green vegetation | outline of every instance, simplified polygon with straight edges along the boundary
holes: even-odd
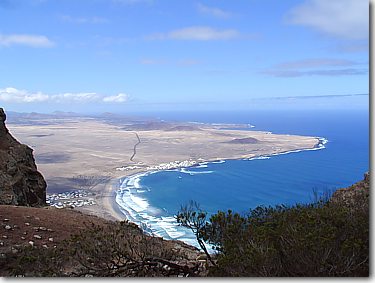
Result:
[[[195,235],[199,245],[206,255],[211,264],[216,265],[208,252],[204,243],[204,238],[203,234],[205,230],[207,213],[201,210],[197,202],[191,201],[186,205],[181,207],[181,210],[176,217],[177,222],[183,226],[189,228]]]
[[[217,251],[216,262],[210,269],[209,276],[280,276],[284,277],[299,276],[307,277],[320,276],[369,276],[369,214],[368,199],[361,196],[354,205],[349,206],[337,201],[319,201],[312,204],[298,205],[290,207],[283,206],[271,207],[258,207],[250,211],[248,215],[244,216],[231,212],[219,212],[211,217],[204,225],[200,225],[196,235],[199,240],[209,243]],[[183,225],[189,227],[189,220],[194,215],[192,211],[185,208],[177,215],[177,220]],[[199,214],[201,219],[206,217],[204,212],[198,210],[195,215]],[[184,219],[183,223],[180,219]]]
[[[208,266],[208,276],[243,277],[369,277],[369,174],[364,180],[344,190],[337,190],[331,198],[326,198],[310,204],[299,204],[294,206],[258,207],[243,215],[230,211],[224,212],[220,211],[208,220],[207,213],[200,209],[197,203],[191,202],[182,208],[176,217],[180,224],[192,230],[196,236],[199,244],[207,255],[207,262],[195,253],[188,255],[186,249],[182,249],[180,244],[145,235],[136,225],[126,222],[116,222],[100,225],[92,225],[54,248],[26,247],[15,253],[9,253],[0,259],[0,269],[2,276],[123,276],[141,277],[146,276],[206,276]],[[217,254],[209,255],[205,246],[205,242],[212,246]]]

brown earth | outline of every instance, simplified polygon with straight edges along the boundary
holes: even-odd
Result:
[[[83,213],[69,208],[59,209],[51,207],[38,208],[4,205],[0,205],[0,276],[9,276],[6,264],[2,267],[1,262],[6,262],[9,257],[15,257],[22,252],[22,248],[31,246],[35,249],[54,249],[59,247],[63,247],[63,241],[69,239],[73,236],[85,231],[92,231],[92,224],[98,225],[106,229],[120,222],[106,220],[97,216],[89,215]],[[157,237],[153,237],[158,243],[173,254],[175,259],[171,264],[175,263],[184,266],[190,267],[199,265],[199,270],[196,276],[201,276],[205,274],[206,270],[206,265],[205,256],[196,248],[188,245],[180,241],[170,241]],[[124,227],[130,231],[136,231],[140,233],[139,228],[134,224],[129,223]],[[152,237],[146,236],[150,239]]]
[[[90,216],[71,209],[57,209],[52,207],[38,208],[4,205],[0,205],[0,253],[6,252],[16,245],[30,245],[28,241],[33,241],[33,246],[41,246],[46,245],[52,247],[82,230],[87,228],[89,223],[94,223],[100,225],[104,225],[110,222],[95,216]],[[40,236],[41,238],[36,238],[33,236]]]

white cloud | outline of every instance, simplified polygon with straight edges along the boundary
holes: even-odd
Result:
[[[48,100],[49,96],[42,93],[41,92],[31,93],[27,91],[23,90],[19,90],[11,87],[8,87],[4,89],[0,89],[0,101],[7,102],[23,103],[38,102],[43,102]]]
[[[50,100],[58,103],[71,102],[95,102],[100,100],[100,96],[96,93],[62,93],[64,94],[50,95]]]
[[[90,103],[113,102],[122,103],[128,101],[129,96],[123,93],[113,96],[104,96],[94,92],[65,93],[57,94],[45,94],[41,92],[32,92],[25,90],[20,90],[12,87],[8,87],[0,90],[0,102],[15,103],[34,103],[41,102],[64,103]]]
[[[276,66],[278,68],[290,69],[299,68],[306,68],[323,67],[330,66],[330,67],[351,66],[356,65],[359,63],[353,61],[341,59],[318,58],[317,58],[315,59],[308,59],[292,61],[282,63]]]
[[[199,41],[222,40],[226,40],[238,38],[241,36],[240,32],[234,29],[226,29],[220,30],[209,27],[201,26],[192,26],[194,27],[189,27],[176,30],[165,33],[160,33],[149,36],[148,39],[155,40],[159,39],[160,40],[166,39],[181,40],[195,40]]]
[[[240,33],[236,30],[233,29],[217,30],[210,27],[202,27],[196,26],[198,27],[190,27],[173,31],[169,33],[169,37],[173,39],[184,40],[225,40],[234,38],[239,37]]]
[[[367,39],[369,30],[369,2],[366,0],[308,0],[291,10],[288,16],[288,21],[293,24],[308,26],[326,34],[345,39]]]
[[[4,35],[0,34],[0,45],[6,46],[19,45],[23,45],[33,47],[50,47],[54,46],[54,43],[49,39],[46,36],[40,35],[16,34]]]
[[[123,93],[120,93],[114,96],[108,96],[103,98],[103,102],[109,102],[122,103],[128,101],[129,97],[127,94]]]
[[[365,68],[357,67],[364,64],[357,62],[344,59],[326,58],[308,58],[310,59],[305,59],[293,61],[290,61],[275,65],[273,68],[260,72],[260,73],[271,76],[276,77],[290,77],[313,76],[337,76],[360,75],[366,75],[369,71]]]
[[[62,15],[60,18],[62,21],[75,24],[98,24],[107,23],[109,22],[108,19],[100,17],[74,17],[67,15]]]
[[[223,10],[219,8],[213,7],[209,7],[204,5],[200,3],[198,3],[197,6],[197,8],[200,13],[210,15],[219,18],[226,19],[231,17],[232,15],[231,13]]]

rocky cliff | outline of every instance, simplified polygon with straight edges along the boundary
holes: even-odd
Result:
[[[3,109],[0,107],[0,204],[6,204],[26,206],[40,206],[45,205],[46,197],[46,183],[42,175],[38,172],[33,155],[33,150],[27,146],[18,142],[9,132],[5,125],[6,116]]]

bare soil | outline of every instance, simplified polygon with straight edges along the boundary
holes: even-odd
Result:
[[[38,208],[4,205],[0,205],[0,253],[8,252],[12,247],[17,249],[17,246],[29,245],[31,240],[34,246],[40,246],[47,245],[47,247],[52,247],[64,240],[77,233],[81,230],[86,229],[90,223],[94,223],[98,225],[104,225],[110,223],[110,221],[94,216],[84,214],[78,211],[70,209],[57,209],[52,207]]]

